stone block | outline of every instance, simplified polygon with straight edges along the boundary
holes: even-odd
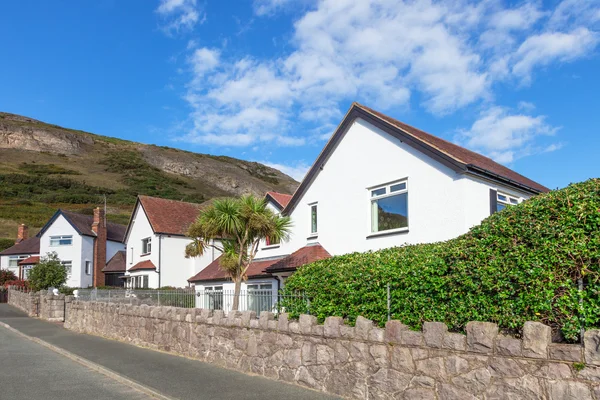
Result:
[[[550,359],[565,361],[575,362],[579,363],[583,361],[582,348],[580,345],[570,344],[550,344],[548,347],[548,354]]]
[[[322,325],[316,325],[312,327],[311,333],[312,335],[322,337],[324,334],[324,326]]]
[[[446,324],[439,322],[425,322],[423,325],[423,333],[425,342],[427,346],[437,348],[442,348],[444,337],[448,331]]]
[[[584,335],[584,345],[585,363],[592,365],[600,365],[600,330],[595,329],[586,331]]]
[[[403,331],[401,335],[401,339],[400,343],[405,345],[416,346],[423,346],[424,344],[424,340],[423,333],[421,332],[406,330],[407,331]]]
[[[300,333],[307,334],[311,334],[312,332],[312,327],[317,324],[317,318],[314,316],[305,314],[301,314],[299,320]]]
[[[359,339],[368,340],[370,330],[374,327],[373,322],[361,316],[358,316],[355,323],[355,337]]]
[[[536,322],[528,321],[524,323],[523,332],[523,356],[533,358],[547,358],[548,354],[548,347],[551,343],[551,329],[549,326]]]
[[[369,332],[369,335],[368,340],[374,342],[380,342],[380,343],[385,341],[385,330],[381,328],[375,327]]]
[[[303,364],[306,365],[310,365],[316,363],[317,359],[317,348],[314,344],[309,342],[305,342],[302,346],[301,351],[301,355]]]
[[[241,315],[241,326],[246,327],[250,327],[250,321],[255,320],[256,320],[256,312],[254,311],[243,311]]]
[[[385,329],[385,341],[392,343],[401,343],[401,336],[402,332],[409,330],[409,327],[397,320],[391,320],[386,322]]]
[[[277,329],[282,332],[288,332],[289,328],[289,314],[287,313],[280,313],[278,316],[277,325]]]
[[[469,322],[466,327],[467,335],[467,350],[482,353],[491,353],[494,348],[494,342],[498,334],[498,327],[496,324],[487,322]]]
[[[259,319],[259,327],[262,329],[268,329],[269,327],[269,321],[273,321],[274,319],[274,314],[270,312],[261,312]]]
[[[289,332],[297,334],[301,332],[300,331],[299,323],[296,321],[292,322],[290,322],[288,326]]]
[[[324,337],[332,338],[336,338],[341,336],[340,327],[343,323],[343,319],[340,317],[335,317],[331,316],[326,318],[324,324]]]
[[[578,382],[562,380],[557,380],[555,381],[547,381],[548,389],[549,399],[554,400],[593,400],[594,398],[590,389],[584,382]]]
[[[340,328],[340,334],[342,338],[349,339],[353,339],[355,336],[354,331],[355,333],[354,327],[353,327],[346,325],[341,325]]]
[[[251,319],[249,323],[249,327],[253,329],[258,329],[260,327],[259,324],[259,320],[257,319]]]
[[[466,336],[462,334],[456,333],[445,333],[442,343],[442,348],[447,349],[461,351],[466,351]]]
[[[212,324],[216,325],[220,325],[222,324],[225,317],[224,311],[222,310],[214,310],[213,313],[212,320]]]
[[[267,324],[269,330],[277,330],[278,325],[278,321],[274,320],[269,320]]]
[[[503,336],[498,336],[496,339],[496,353],[501,355],[510,356],[514,356],[518,357],[522,356],[522,340]]]

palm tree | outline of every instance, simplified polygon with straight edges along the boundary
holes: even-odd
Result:
[[[197,219],[189,228],[188,236],[194,239],[186,248],[186,257],[194,257],[202,255],[209,248],[214,248],[222,253],[220,267],[227,272],[235,284],[234,297],[232,310],[237,311],[239,307],[239,298],[242,280],[247,279],[246,273],[257,253],[260,241],[268,237],[273,242],[289,240],[291,225],[290,217],[282,217],[267,208],[266,200],[250,195],[239,198],[227,198],[215,200],[213,204],[201,211]]]

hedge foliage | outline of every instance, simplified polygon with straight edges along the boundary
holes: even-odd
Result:
[[[310,311],[321,320],[328,316],[342,316],[352,322],[359,314],[383,325],[387,319],[387,283],[391,290],[391,316],[419,330],[424,321],[444,321],[452,331],[462,331],[468,321],[491,321],[508,330],[519,330],[525,321],[532,320],[542,322],[561,330],[567,340],[576,340],[582,325],[586,328],[600,327],[600,178],[591,180],[538,196],[494,214],[462,236],[445,242],[399,247],[372,252],[342,255],[303,266],[286,283],[286,290],[291,293],[302,291],[311,299]],[[289,306],[292,314],[302,312],[301,307]],[[578,290],[579,277],[585,285],[583,291]]]

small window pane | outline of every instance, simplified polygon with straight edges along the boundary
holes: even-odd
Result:
[[[372,232],[378,232],[401,228],[408,227],[407,201],[408,197],[408,193],[402,193],[400,194],[372,201]]]
[[[501,194],[498,194],[498,200],[506,202],[508,201],[506,196]]]
[[[497,211],[500,211],[506,208],[506,205],[501,203],[497,203]]]
[[[386,194],[386,187],[378,189],[372,191],[371,193],[372,197],[378,196]]]
[[[512,204],[518,204],[518,200],[514,198],[510,198],[511,205]]]
[[[403,190],[407,189],[406,188],[406,183],[404,182],[397,184],[391,186],[390,188],[390,192],[395,192]]]
[[[318,232],[317,227],[318,229],[317,212],[317,205],[312,205],[311,208],[311,233],[316,233]]]

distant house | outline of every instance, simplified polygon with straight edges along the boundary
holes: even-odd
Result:
[[[284,284],[286,278],[300,266],[333,255],[374,250],[407,244],[426,243],[447,240],[465,233],[491,214],[549,189],[486,157],[410,126],[364,106],[354,103],[294,194],[290,196],[269,192],[266,197],[270,208],[291,218],[293,225],[291,239],[283,243],[264,242],[259,250],[244,287],[249,289],[253,285],[270,285],[274,289]],[[199,290],[228,290],[232,284],[218,267],[218,260],[188,280]]]
[[[126,271],[124,276],[127,286],[133,288],[155,288],[167,286],[176,287],[184,287],[188,285],[187,278],[197,273],[213,261],[220,255],[213,249],[201,257],[191,258],[185,258],[185,248],[192,240],[186,236],[188,228],[197,218],[201,205],[197,204],[151,197],[147,196],[139,196],[137,201],[125,236],[126,250]]]
[[[22,223],[18,228],[17,240],[16,240],[15,245],[1,252],[0,253],[0,269],[7,269],[13,272],[18,277],[22,277],[21,267],[19,263],[34,256],[39,256],[40,252],[40,238],[37,236],[29,237],[29,230],[27,226]]]
[[[123,225],[105,221],[104,209],[96,208],[93,216],[76,213],[59,209],[38,234],[40,242],[40,255],[44,256],[53,251],[67,268],[68,274],[66,285],[72,287],[105,286],[104,270],[107,260],[112,258],[119,251],[124,250],[123,238],[127,227]]]
[[[105,285],[112,287],[120,287],[124,286],[125,282],[124,276],[126,271],[126,250],[120,250],[115,253],[106,264],[106,265],[102,271],[105,277]]]

